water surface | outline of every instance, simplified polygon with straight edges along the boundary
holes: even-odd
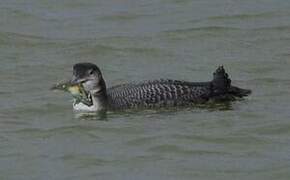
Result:
[[[289,179],[290,173],[290,126],[289,97],[290,87],[290,2],[283,0],[256,1],[222,0],[218,1],[204,0],[193,0],[122,1],[112,0],[102,1],[80,0],[73,1],[41,0],[22,1],[12,0],[1,0],[0,5],[0,101],[0,179],[71,179],[186,179]],[[73,112],[71,98],[68,94],[51,92],[49,88],[56,82],[70,77],[72,64],[86,61],[95,63],[101,68],[108,86],[126,82],[160,78],[168,78],[192,81],[206,81],[211,79],[212,73],[218,65],[223,64],[233,80],[233,84],[253,90],[253,94],[245,100],[231,103],[227,108],[193,108],[174,110],[108,113],[106,118],[102,118],[97,115],[81,115]]]

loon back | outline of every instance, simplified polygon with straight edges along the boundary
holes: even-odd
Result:
[[[149,108],[175,106],[188,106],[190,105],[204,103],[210,100],[233,100],[237,97],[247,96],[251,91],[231,86],[231,80],[229,79],[227,74],[221,65],[214,73],[214,80],[207,82],[192,82],[173,80],[163,80],[147,81],[136,84],[127,84],[115,86],[107,89],[108,101],[110,107],[114,109],[141,108]]]
[[[190,105],[204,103],[210,100],[232,100],[249,95],[251,92],[250,90],[242,89],[231,85],[231,81],[224,69],[223,66],[218,67],[216,71],[214,72],[212,81],[204,82],[192,82],[173,80],[163,80],[147,81],[135,84],[126,84],[114,86],[110,88],[106,88],[105,82],[99,69],[96,65],[89,63],[81,63],[74,65],[74,71],[73,80],[77,83],[82,83],[86,91],[91,95],[93,104],[87,109],[100,110],[105,110],[109,109],[114,110],[134,108],[153,108],[175,106],[188,106]]]
[[[140,108],[145,107],[152,108],[157,107],[178,106],[182,106],[189,105],[195,103],[203,103],[209,99],[211,91],[211,84],[207,82],[203,83],[194,83],[182,81],[172,80],[164,80],[159,80],[142,82],[137,84],[126,84],[112,87],[107,90],[108,100],[110,107],[114,109]]]

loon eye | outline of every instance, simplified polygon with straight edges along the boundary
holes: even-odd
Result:
[[[89,75],[93,75],[94,73],[94,71],[93,70],[89,70]]]

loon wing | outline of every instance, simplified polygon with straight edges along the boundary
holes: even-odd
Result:
[[[206,101],[210,95],[211,91],[210,82],[193,83],[191,82],[172,80],[156,80],[154,81],[147,81],[136,84],[131,83],[131,84],[118,85],[108,89],[107,93],[112,106],[116,108],[141,107],[162,107],[166,106],[187,105],[194,103],[200,103]]]

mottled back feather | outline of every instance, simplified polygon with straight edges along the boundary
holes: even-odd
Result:
[[[188,105],[196,103],[201,103],[207,101],[210,95],[211,91],[211,83],[209,82],[194,83],[190,82],[173,80],[162,80],[147,81],[135,84],[133,83],[120,85],[112,87],[107,89],[107,93],[110,106],[117,109],[123,108],[144,107],[156,107],[177,106]]]

